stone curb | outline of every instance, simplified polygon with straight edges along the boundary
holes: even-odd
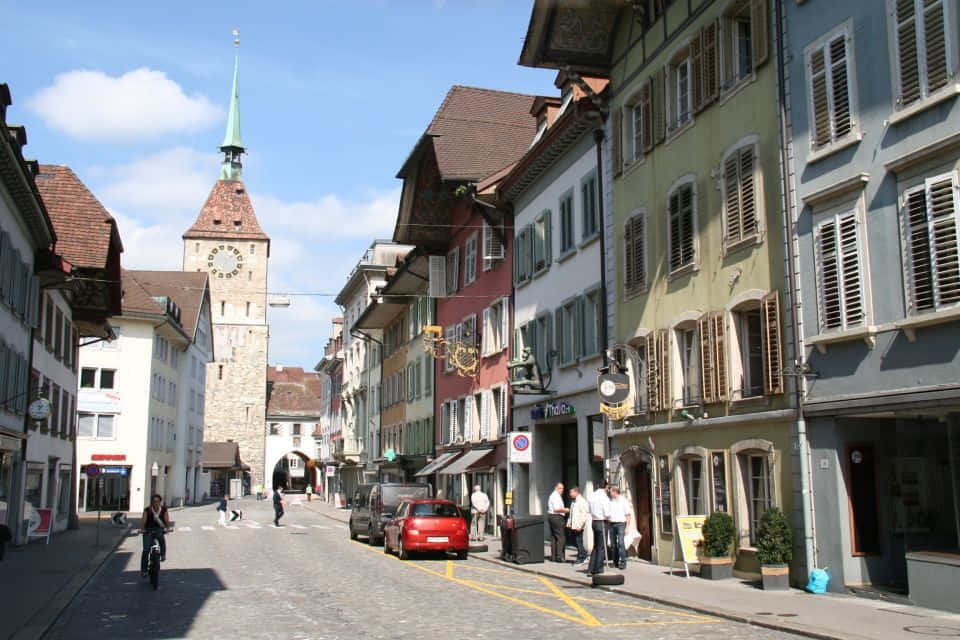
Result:
[[[85,568],[75,574],[73,578],[56,593],[42,608],[11,636],[11,640],[31,640],[35,638],[39,639],[46,635],[59,619],[61,615],[81,591],[129,535],[132,527],[128,525],[112,547],[99,550]]]
[[[767,629],[782,631],[819,640],[872,640],[866,636],[848,633],[840,633],[823,629],[781,621],[773,622],[770,618],[745,614],[720,607],[706,605],[703,603],[639,593],[616,587],[592,587],[591,581],[569,577],[560,576],[530,567],[506,562],[494,557],[479,555],[472,555],[478,560],[515,570],[583,586],[599,589],[647,601],[681,608],[696,612]]]

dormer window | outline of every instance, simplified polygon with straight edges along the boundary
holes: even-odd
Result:
[[[531,147],[535,145],[542,137],[547,127],[547,121],[546,117],[541,117],[537,123],[537,127],[535,135],[533,140],[531,144]]]
[[[235,227],[240,227],[241,225],[241,220],[234,220],[233,223]]]
[[[215,219],[214,218],[213,223],[215,226],[219,226],[220,225],[222,221],[219,219]]]

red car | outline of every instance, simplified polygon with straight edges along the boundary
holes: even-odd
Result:
[[[394,516],[384,527],[384,553],[390,553],[393,549],[402,560],[408,559],[411,553],[431,551],[438,552],[455,552],[459,560],[467,557],[469,542],[467,524],[456,504],[452,501],[433,499],[414,499],[404,501],[398,508]]]

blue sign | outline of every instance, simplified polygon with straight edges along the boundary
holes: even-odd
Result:
[[[114,466],[112,467],[100,467],[100,473],[110,475],[114,475],[127,476],[129,472],[129,467]]]

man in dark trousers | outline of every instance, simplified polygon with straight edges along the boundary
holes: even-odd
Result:
[[[565,542],[565,527],[566,515],[569,510],[564,506],[563,495],[564,487],[563,483],[557,483],[554,492],[549,496],[548,503],[548,521],[551,532],[551,559],[555,562],[564,562]]]
[[[273,503],[275,515],[274,522],[275,527],[280,527],[279,520],[284,514],[284,505],[285,501],[283,498],[282,492],[280,487],[275,487],[273,495]]]
[[[606,536],[606,528],[610,513],[610,501],[607,492],[607,484],[605,480],[600,480],[595,491],[591,495],[588,501],[592,520],[593,546],[588,568],[587,575],[596,575],[604,572]]]

